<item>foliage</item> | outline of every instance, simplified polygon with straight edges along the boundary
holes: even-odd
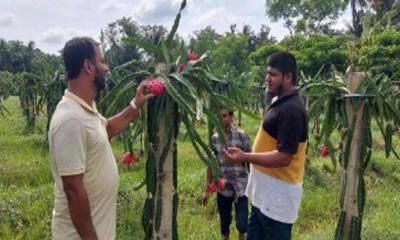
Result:
[[[298,69],[304,72],[305,75],[312,76],[316,75],[322,67],[323,68],[322,75],[325,76],[329,74],[331,66],[334,66],[339,72],[344,72],[346,67],[346,55],[345,50],[342,45],[343,45],[340,39],[326,35],[314,34],[309,37],[299,36],[293,39],[288,39],[283,41],[283,45],[291,51],[296,57],[298,65]]]
[[[282,1],[266,0],[266,12],[269,17],[276,21],[282,18],[284,21],[292,36],[296,33],[306,33],[321,32],[328,28],[332,21],[336,19],[345,8],[346,5],[341,0],[327,1],[323,0],[313,1],[287,0]],[[297,20],[297,23],[293,22]]]
[[[8,111],[7,110],[4,106],[3,101],[9,97],[14,90],[15,86],[13,83],[13,76],[10,72],[6,71],[0,71],[0,116],[4,116],[4,113]]]
[[[385,153],[388,158],[392,152],[399,160],[400,156],[396,151],[392,140],[397,131],[400,124],[400,111],[398,110],[399,100],[399,94],[395,85],[387,77],[380,75],[372,75],[367,73],[355,91],[351,91],[346,88],[346,83],[345,76],[337,73],[332,75],[332,79],[322,83],[315,83],[309,82],[303,85],[302,94],[309,97],[315,97],[311,103],[309,109],[311,117],[320,121],[321,116],[313,113],[317,110],[325,109],[322,121],[322,130],[318,134],[317,139],[317,145],[321,140],[328,147],[330,156],[336,168],[337,154],[335,154],[336,147],[330,137],[336,128],[341,132],[341,139],[338,147],[340,151],[339,157],[340,163],[343,168],[344,179],[341,188],[342,192],[340,204],[341,210],[336,232],[336,239],[342,239],[350,236],[352,240],[360,238],[364,208],[366,199],[364,173],[371,159],[372,149],[372,145],[371,120],[374,119],[382,135],[385,145]],[[357,205],[357,214],[345,211],[349,210],[345,202],[356,201]],[[356,119],[356,115],[350,112],[357,112],[359,108],[362,108],[362,120]],[[358,187],[348,191],[357,191],[356,197],[347,195],[349,186]],[[353,149],[360,149],[356,156],[350,153]],[[357,176],[351,175],[353,167],[357,169]],[[348,215],[353,217],[350,222],[346,220]],[[353,142],[353,137],[360,140]],[[350,167],[350,160],[355,160]],[[350,184],[356,181],[356,185]],[[354,135],[357,133],[361,135]]]
[[[216,76],[226,78],[237,78],[242,73],[249,72],[249,66],[246,60],[249,54],[248,47],[248,36],[244,35],[227,35],[222,37],[217,47],[211,52],[210,57],[212,60],[211,67],[210,65],[212,71]]]
[[[28,135],[22,131],[25,121],[21,113],[17,97],[10,97],[4,102],[9,112],[0,122],[0,193],[0,236],[4,239],[51,239],[51,217],[54,203],[53,192],[54,183],[49,166],[47,148],[42,146],[42,133],[32,133]],[[400,221],[398,221],[400,204],[400,166],[393,156],[386,159],[378,128],[373,124],[374,147],[370,164],[366,171],[366,177],[368,200],[364,213],[362,239],[400,239]],[[304,182],[305,189],[298,219],[293,227],[292,236],[294,240],[334,239],[336,220],[338,215],[340,171],[327,172],[323,166],[329,164],[329,159],[319,157],[311,147],[307,155],[308,162]],[[178,219],[178,231],[181,239],[197,239],[202,240],[219,239],[219,218],[217,209],[216,198],[211,198],[207,208],[197,203],[203,191],[206,175],[204,165],[198,158],[188,138],[184,138],[185,129],[181,129],[181,136],[178,141],[179,147],[178,177],[179,181],[178,191],[180,195]],[[140,216],[142,212],[142,205],[146,194],[144,189],[134,190],[132,185],[143,180],[145,172],[145,161],[141,161],[128,170],[119,160],[117,163],[120,179],[117,210],[117,239],[143,239],[144,232],[141,228]],[[252,136],[256,135],[259,125],[259,121],[244,116],[242,128]],[[113,151],[117,161],[123,149],[122,142],[112,140]],[[206,126],[198,125],[197,129],[203,139],[207,137]],[[46,115],[38,119],[39,126],[46,126]],[[237,239],[237,232],[233,223],[231,229],[232,239]],[[399,145],[399,138],[394,137],[394,143]]]
[[[216,90],[226,91],[230,86],[214,77],[206,66],[202,64],[205,54],[198,58],[196,53],[189,54],[183,44],[176,45],[175,37],[182,11],[186,5],[186,1],[184,0],[168,35],[158,43],[149,42],[145,39],[136,37],[122,38],[125,45],[147,50],[149,59],[148,63],[149,67],[139,71],[132,71],[116,81],[116,85],[106,94],[100,104],[114,110],[125,107],[127,98],[131,96],[139,82],[145,78],[157,78],[163,81],[166,90],[165,94],[150,100],[144,110],[142,121],[136,125],[137,129],[129,134],[132,140],[143,133],[144,154],[146,159],[146,185],[147,195],[142,216],[142,225],[145,232],[145,239],[157,238],[161,236],[167,238],[177,239],[177,208],[178,204],[177,181],[177,139],[181,121],[185,125],[189,137],[200,159],[213,170],[215,179],[219,176],[218,163],[208,144],[201,138],[192,123],[196,116],[196,108],[198,101],[204,101],[203,110],[208,119],[209,139],[215,126],[223,143],[225,141],[221,117],[217,113],[221,106],[238,107],[243,111],[248,112],[238,104]],[[123,69],[128,70],[129,62],[118,67],[118,71]],[[235,59],[236,63],[240,64],[240,59]],[[128,150],[134,149],[131,145]],[[117,73],[111,77],[117,77]],[[178,67],[183,64],[183,68]]]
[[[192,51],[199,53],[205,53],[214,49],[218,46],[219,41],[221,40],[222,36],[216,32],[217,31],[210,26],[208,26],[205,28],[194,32],[194,36],[190,38],[189,47]],[[209,61],[209,59],[205,59],[205,61]]]
[[[400,78],[400,70],[398,66],[400,65],[400,30],[398,29],[391,28],[385,30],[382,32],[374,32],[363,44],[360,50],[360,69],[366,71],[364,70],[368,70],[375,74],[383,74],[387,75],[393,79],[394,81],[398,81]]]

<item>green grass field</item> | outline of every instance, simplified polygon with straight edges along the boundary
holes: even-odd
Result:
[[[9,114],[0,119],[0,239],[51,239],[50,227],[53,204],[53,181],[49,166],[48,151],[45,142],[45,116],[43,115],[33,133],[26,133],[24,119],[20,112],[18,99],[13,97],[5,101]],[[400,169],[400,161],[394,158],[385,159],[379,133],[374,129],[374,141],[376,146],[366,175],[367,195],[363,224],[362,239],[400,239]],[[325,170],[324,164],[331,167],[330,160],[318,156],[318,152],[311,148],[307,157],[308,162],[304,187],[304,194],[302,202],[300,216],[293,229],[293,239],[303,240],[310,239],[333,239],[339,210],[339,190],[340,168],[333,172]],[[201,206],[198,201],[205,187],[206,168],[196,155],[189,141],[181,136],[178,145],[178,187],[179,195],[178,228],[180,239],[220,239],[218,215],[215,196],[211,198],[207,207]],[[144,179],[144,160],[128,169],[119,162],[120,184],[118,203],[117,239],[142,239],[141,214],[145,196],[145,187],[136,192],[132,189]],[[256,120],[244,118],[245,128],[253,139],[259,126]],[[112,141],[113,149],[118,162],[123,150],[117,139]],[[233,239],[237,239],[237,233],[233,223],[231,229]],[[394,141],[397,149],[400,144],[398,136]]]

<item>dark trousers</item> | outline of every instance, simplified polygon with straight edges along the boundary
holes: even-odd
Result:
[[[261,213],[259,209],[253,206],[249,221],[247,237],[248,240],[291,240],[291,234],[292,224],[283,223],[272,219],[268,217]]]
[[[239,233],[247,233],[248,217],[248,200],[245,196],[238,198],[237,203],[234,203],[234,197],[226,197],[218,193],[217,196],[217,201],[218,209],[220,216],[220,226],[221,234],[227,236],[229,235],[229,227],[232,221],[232,205],[236,206],[235,207],[236,225],[237,230],[238,228]]]

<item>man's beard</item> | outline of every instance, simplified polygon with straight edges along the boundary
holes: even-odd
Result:
[[[95,81],[94,82],[96,87],[98,91],[101,91],[105,89],[107,85],[107,78],[96,69]]]
[[[280,83],[277,87],[275,91],[270,91],[267,87],[266,92],[266,97],[267,99],[271,99],[276,96],[280,96],[282,94],[283,90],[283,83]]]

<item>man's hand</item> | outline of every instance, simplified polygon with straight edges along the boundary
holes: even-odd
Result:
[[[131,104],[122,111],[114,116],[108,119],[106,128],[109,139],[118,134],[122,132],[129,124],[132,120],[139,116],[140,110],[145,101],[146,101],[154,96],[153,94],[147,93],[146,88],[147,90],[148,82],[149,81],[145,80],[137,87],[134,100],[132,100]]]
[[[149,83],[148,80],[145,80],[140,83],[140,84],[136,89],[135,100],[136,106],[140,109],[144,102],[153,97],[154,97],[154,95],[150,93],[148,93],[147,88]]]
[[[246,162],[245,153],[240,148],[234,147],[228,147],[221,150],[223,151],[224,159],[229,162],[234,163],[242,163]]]
[[[205,206],[207,205],[209,197],[209,192],[207,191],[205,192],[204,192],[202,197],[201,200],[201,204]]]

